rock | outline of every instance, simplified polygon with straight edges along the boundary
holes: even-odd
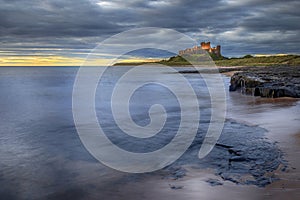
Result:
[[[170,188],[174,190],[183,189],[184,186],[177,186],[169,184]]]
[[[232,162],[237,162],[246,161],[246,158],[242,156],[234,156],[230,158],[229,161]]]
[[[205,181],[210,184],[212,186],[217,186],[222,185],[224,184],[219,181],[221,180],[215,179],[209,179]]]
[[[235,73],[231,78],[229,91],[235,91],[239,90],[243,93],[248,95],[257,96],[268,98],[289,97],[300,98],[300,67],[290,67],[287,66],[283,67],[264,67],[248,68],[244,70],[246,71]]]
[[[171,167],[170,169],[169,167],[170,175],[169,173],[168,178],[171,178],[175,180],[182,178],[185,176],[186,176],[186,174],[187,170],[181,167]]]
[[[241,175],[237,174],[229,173],[221,173],[220,175],[222,179],[226,181],[230,181],[234,183],[239,184],[241,181]]]

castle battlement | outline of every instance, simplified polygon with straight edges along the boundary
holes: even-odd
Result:
[[[180,50],[179,53],[180,56],[188,54],[197,54],[202,53],[200,52],[204,50],[210,53],[214,54],[219,57],[221,57],[221,47],[222,46],[218,45],[215,47],[211,47],[211,46],[210,42],[201,42],[200,46],[195,46],[191,48],[188,48],[184,50]]]

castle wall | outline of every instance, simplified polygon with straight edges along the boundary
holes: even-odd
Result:
[[[221,47],[222,46],[218,45],[217,46],[212,48],[210,44],[210,42],[201,42],[201,46],[194,46],[194,47],[183,50],[181,50],[179,51],[179,55],[190,54],[194,54],[201,53],[202,50],[205,50],[218,56],[219,57],[221,57]]]

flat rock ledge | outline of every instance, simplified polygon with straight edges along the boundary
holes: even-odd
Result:
[[[269,98],[288,97],[300,98],[300,66],[278,66],[274,67],[262,67],[240,68],[241,72],[236,72],[231,78],[229,91],[239,91],[244,94],[263,97]]]

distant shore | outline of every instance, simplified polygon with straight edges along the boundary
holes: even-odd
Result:
[[[246,56],[239,58],[228,58],[224,57],[216,59],[213,60],[216,66],[229,66],[233,67],[242,66],[300,66],[300,55],[288,55],[272,56],[268,56],[254,57],[250,55],[246,55]],[[127,62],[123,62],[115,63],[114,66],[132,66],[150,64],[160,64],[172,66],[191,66],[192,64],[182,57],[180,56],[175,56],[168,59],[159,61],[157,62],[133,62],[129,63]],[[197,62],[197,57],[198,59],[197,55],[189,55],[188,57],[190,61],[196,60],[195,62]]]
[[[296,55],[285,55],[283,56],[276,56],[260,57],[244,56],[243,58],[225,59],[214,61],[219,72],[231,76],[230,86],[229,91],[239,91],[247,95],[258,96],[268,98],[289,97],[296,98],[300,98],[300,56]],[[144,63],[133,63],[133,65],[152,65],[159,64],[177,67],[191,67],[191,64],[178,55],[169,59],[158,62]],[[216,73],[216,68],[209,69],[208,67],[204,69],[194,69],[180,70],[179,72],[184,74],[191,73]],[[122,66],[122,63],[116,63],[115,66]]]
[[[300,66],[278,66],[254,67],[241,66],[237,67],[218,67],[219,72],[227,75],[231,77],[230,86],[229,91],[239,91],[244,94],[269,98],[287,97],[300,98]],[[183,70],[179,73],[199,73],[199,71],[195,70]],[[200,73],[204,73],[207,71],[203,72]]]

